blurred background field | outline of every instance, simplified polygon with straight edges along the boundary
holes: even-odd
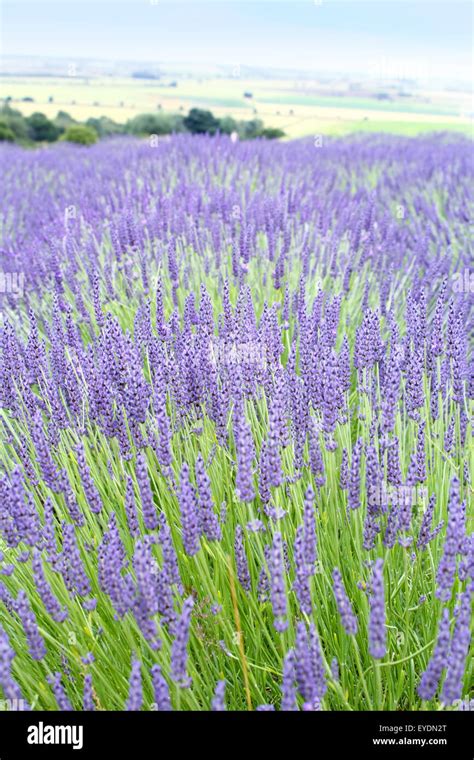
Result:
[[[238,66],[198,72],[182,67],[149,67],[145,64],[114,64],[114,72],[108,71],[107,64],[84,60],[72,64],[69,60],[37,61],[12,57],[4,60],[0,82],[1,98],[26,116],[39,111],[52,119],[60,111],[64,111],[77,121],[105,116],[120,124],[142,113],[174,113],[184,115],[193,107],[211,110],[217,117],[230,116],[237,120],[259,119],[268,127],[282,129],[288,139],[321,134],[342,135],[356,131],[373,131],[412,135],[434,131],[455,130],[472,136],[471,96],[467,88],[455,87],[438,91],[426,88],[412,80],[358,79],[350,76],[313,78],[293,72],[242,72]]]
[[[3,0],[1,18],[0,98],[26,117],[38,112],[53,120],[59,111],[80,123],[104,117],[122,126],[142,114],[169,114],[184,118],[192,108],[210,111],[219,120],[229,117],[240,124],[256,120],[267,129],[283,131],[286,139],[325,134],[338,136],[353,132],[391,132],[406,135],[452,130],[472,135],[473,4],[464,0],[231,0],[43,0]]]

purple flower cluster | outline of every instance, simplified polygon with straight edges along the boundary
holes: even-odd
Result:
[[[465,503],[461,503],[459,492],[459,482],[457,478],[453,478],[449,495],[447,528],[443,554],[438,567],[437,578],[437,596],[444,601],[448,601],[451,596],[457,568],[457,556],[464,554],[466,534],[465,521]]]
[[[142,708],[143,699],[141,673],[141,662],[135,658],[132,661],[132,665],[130,678],[129,693],[126,709],[129,711],[138,711]]]
[[[21,690],[18,685],[14,680],[11,673],[12,663],[15,657],[15,652],[11,646],[6,632],[0,624],[0,686],[6,698],[10,700],[22,700]]]
[[[449,610],[445,608],[443,611],[441,620],[438,631],[436,644],[430,660],[426,669],[423,674],[418,687],[418,693],[423,700],[431,700],[434,696],[438,688],[441,677],[446,665],[449,652],[450,638],[450,625]]]
[[[191,684],[191,679],[188,675],[187,670],[187,649],[190,632],[191,615],[194,604],[192,597],[188,597],[183,603],[182,611],[176,626],[174,639],[171,652],[171,672],[173,680],[179,685],[183,687],[189,687]]]
[[[332,575],[333,579],[333,588],[342,624],[345,630],[348,635],[354,635],[357,633],[358,627],[357,619],[353,611],[352,606],[344,586],[341,574],[338,568],[335,568]]]
[[[371,592],[369,599],[370,608],[369,625],[369,650],[371,655],[376,659],[381,659],[386,655],[387,649],[386,617],[384,583],[383,572],[384,564],[383,559],[378,558],[375,562],[372,575]]]
[[[307,709],[318,709],[320,700],[324,697],[327,687],[324,662],[319,639],[315,626],[311,623],[309,633],[304,622],[297,623],[295,649],[295,671],[298,690],[302,697]]]
[[[240,614],[252,684],[258,683],[257,710],[272,710],[280,692],[261,687],[262,674],[280,672],[281,710],[340,708],[355,662],[353,636],[367,659],[389,657],[395,680],[407,668],[388,635],[406,613],[420,646],[412,665],[420,670],[419,698],[451,705],[462,695],[469,661],[471,598],[474,587],[474,540],[467,510],[473,480],[468,468],[469,410],[473,395],[472,316],[468,295],[453,288],[453,266],[468,267],[467,212],[472,203],[469,142],[458,137],[406,139],[381,135],[331,140],[320,152],[310,142],[230,141],[227,135],[193,137],[177,134],[152,151],[146,141],[112,140],[82,151],[68,145],[32,152],[1,145],[5,165],[0,270],[24,272],[27,286],[21,300],[2,292],[0,339],[0,395],[2,440],[0,470],[0,693],[15,699],[32,688],[27,672],[50,674],[50,690],[61,709],[115,707],[119,698],[103,693],[97,673],[128,651],[121,672],[131,667],[128,692],[125,683],[120,704],[141,711],[152,692],[157,710],[168,711],[180,705],[230,710],[242,684],[236,682],[241,648],[230,644],[230,620]],[[356,583],[370,567],[368,630]],[[423,484],[433,491],[425,512],[414,495]],[[77,655],[66,648],[69,624],[75,628]],[[438,621],[437,641],[428,664],[424,658]],[[198,664],[209,653],[210,686]],[[68,198],[77,198],[74,216],[63,218]],[[263,628],[254,639],[246,632],[255,624]],[[406,215],[393,214],[402,197]],[[388,668],[375,669],[388,682]]]
[[[271,599],[274,617],[274,625],[276,630],[281,633],[288,627],[287,614],[287,603],[286,594],[282,535],[275,531],[269,565],[271,584]]]
[[[179,502],[181,514],[183,543],[185,550],[189,556],[193,556],[199,551],[200,547],[201,526],[196,497],[195,490],[189,479],[189,469],[186,463],[184,463],[181,470]]]
[[[468,655],[471,637],[472,605],[472,594],[470,589],[466,589],[462,594],[457,613],[454,629],[450,643],[447,665],[446,675],[441,695],[441,699],[444,704],[450,705],[456,700],[461,698],[464,674]]]
[[[172,709],[168,685],[163,675],[159,664],[154,664],[151,670],[152,681],[153,685],[155,702],[159,711],[172,711]]]
[[[237,525],[235,533],[235,558],[237,570],[237,575],[240,583],[245,590],[249,591],[251,587],[251,579],[248,566],[247,557],[246,557],[243,539],[243,531],[240,525]]]

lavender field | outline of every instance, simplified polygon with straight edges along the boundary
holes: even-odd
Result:
[[[0,400],[1,404],[0,535],[0,706],[4,709],[79,710],[407,710],[472,709],[474,662],[471,638],[474,583],[473,485],[472,220],[474,197],[472,144],[466,137],[441,135],[413,138],[373,135],[276,143],[263,140],[234,142],[226,136],[177,136],[157,141],[117,139],[88,148],[64,144],[33,151],[2,145]]]

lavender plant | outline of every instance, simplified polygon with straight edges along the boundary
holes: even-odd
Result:
[[[24,293],[1,293],[0,381],[0,697],[36,710],[367,710],[448,709],[473,697],[472,598],[473,594],[472,429],[473,409],[472,294],[453,286],[473,258],[469,222],[474,207],[471,142],[461,137],[442,135],[410,139],[376,135],[330,140],[319,150],[311,143],[232,142],[227,136],[176,136],[152,143],[121,139],[84,149],[63,143],[37,153],[2,145],[1,270],[24,274]]]

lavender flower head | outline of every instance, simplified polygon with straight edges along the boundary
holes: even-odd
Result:
[[[226,684],[225,680],[219,680],[216,686],[212,703],[212,711],[215,712],[222,711],[226,711],[225,700],[225,690]]]
[[[24,702],[26,710],[28,708],[27,703],[22,698],[21,690],[18,685],[14,680],[11,671],[13,661],[16,655],[15,651],[11,647],[9,639],[6,632],[0,624],[0,687],[7,700],[16,700]]]
[[[184,462],[181,471],[179,501],[182,524],[182,535],[183,543],[186,553],[190,556],[196,555],[200,548],[200,525],[197,507],[195,491],[189,480],[189,470],[188,465]]]
[[[129,693],[126,708],[127,711],[138,711],[142,708],[143,699],[141,673],[141,662],[136,658],[132,658],[132,665],[129,688]]]
[[[158,711],[172,711],[171,703],[168,685],[163,675],[159,664],[154,664],[151,669],[151,673],[154,692],[155,703]]]
[[[276,630],[281,633],[288,627],[287,614],[287,604],[283,562],[283,546],[281,534],[277,532],[274,536],[272,550],[270,560],[271,598],[274,618],[274,625]]]
[[[189,639],[191,615],[194,604],[194,602],[191,596],[184,600],[181,615],[176,625],[175,636],[172,646],[171,653],[171,676],[174,682],[183,687],[189,687],[191,684],[191,679],[188,675],[187,670],[187,648]]]
[[[342,624],[345,630],[348,635],[357,635],[358,626],[357,619],[353,611],[352,606],[343,583],[341,574],[338,568],[335,568],[333,572],[333,588]]]
[[[463,680],[469,649],[471,637],[471,627],[472,617],[471,613],[472,603],[472,594],[471,589],[467,588],[462,594],[452,637],[447,662],[447,670],[442,692],[441,697],[441,701],[447,705],[451,705],[456,700],[460,699],[462,695]]]
[[[249,571],[248,564],[243,541],[243,531],[241,525],[236,525],[234,548],[238,579],[243,589],[249,591],[251,587],[251,579]]]
[[[369,653],[376,659],[381,659],[386,655],[387,647],[384,583],[383,576],[383,559],[380,558],[376,560],[373,570],[371,589],[371,594],[369,598],[370,613],[369,616]]]
[[[428,701],[434,697],[438,688],[443,671],[445,667],[449,650],[450,638],[450,624],[449,611],[446,607],[443,611],[438,631],[437,641],[431,658],[425,671],[422,676],[417,690],[421,699]]]
[[[283,674],[281,688],[282,693],[281,710],[286,712],[298,710],[296,690],[295,655],[294,650],[290,650],[285,656],[283,666]]]

